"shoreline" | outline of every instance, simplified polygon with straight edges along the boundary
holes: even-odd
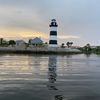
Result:
[[[44,47],[26,47],[28,48],[24,47],[0,47],[0,53],[10,53],[23,54],[81,54],[82,52],[81,51],[77,49],[68,48],[64,48],[56,47],[58,48]]]

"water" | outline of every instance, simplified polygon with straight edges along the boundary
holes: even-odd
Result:
[[[87,55],[87,56],[82,54],[80,55],[17,55],[11,54],[9,55],[0,55],[0,100],[100,100],[100,56],[96,55]]]

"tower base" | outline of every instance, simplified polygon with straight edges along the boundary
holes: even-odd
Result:
[[[49,47],[58,47],[58,45],[49,44]]]

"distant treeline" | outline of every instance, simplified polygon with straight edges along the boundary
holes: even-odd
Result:
[[[88,44],[85,46],[78,49],[82,51],[82,52],[87,54],[90,53],[100,54],[100,46],[97,46],[93,47],[89,45],[91,44]]]

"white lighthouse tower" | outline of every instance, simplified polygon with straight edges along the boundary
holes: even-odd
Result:
[[[51,47],[57,47],[58,46],[57,39],[57,27],[58,27],[57,23],[55,19],[52,19],[51,22],[50,26],[49,24],[50,28],[50,32],[49,45]]]

